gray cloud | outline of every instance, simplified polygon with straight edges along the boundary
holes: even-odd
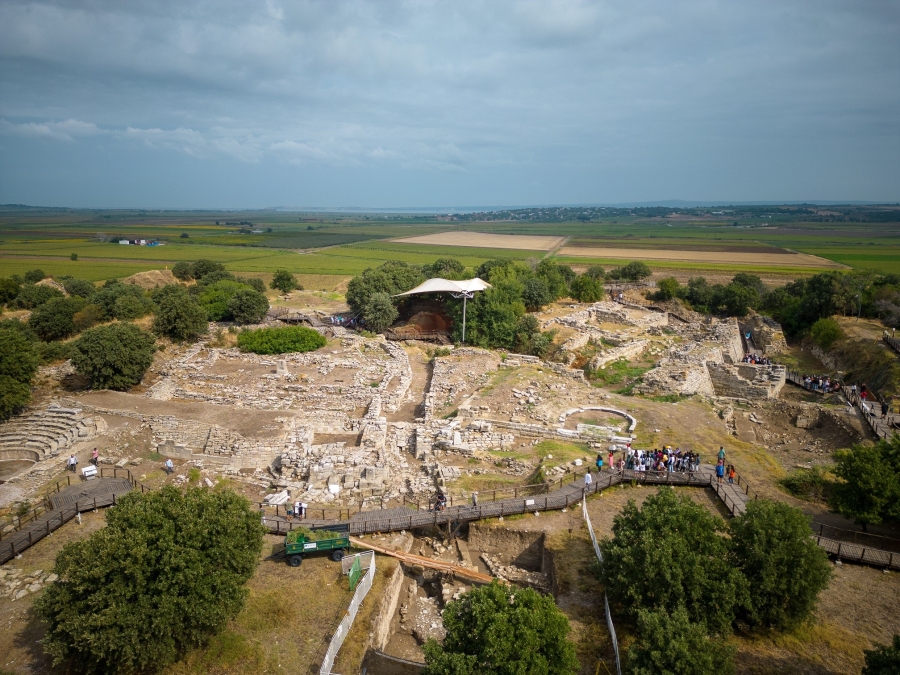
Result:
[[[416,2],[188,2],[19,2],[8,0],[0,6],[0,200],[121,206],[125,194],[147,206],[207,206],[226,194],[231,206],[304,203],[370,205],[591,202],[643,199],[899,199],[900,139],[900,5],[885,1],[791,0],[738,3],[704,0]],[[164,172],[184,176],[193,191],[172,202]],[[86,168],[96,181],[70,180],[62,168]]]

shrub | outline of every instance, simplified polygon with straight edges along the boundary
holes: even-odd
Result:
[[[867,531],[867,524],[878,524],[887,519],[900,517],[900,441],[900,436],[894,435],[891,442],[881,441],[871,446],[857,445],[848,450],[842,450],[835,453],[834,457],[836,464],[834,472],[841,480],[834,484],[830,504],[833,509],[853,520]]]
[[[598,265],[594,265],[589,267],[584,274],[590,277],[601,281],[605,279],[606,275],[605,271],[603,267]]]
[[[154,337],[130,323],[116,323],[90,329],[82,334],[73,345],[72,362],[76,371],[90,380],[92,388],[124,390],[139,383],[153,359]]]
[[[526,307],[530,311],[535,311],[539,310],[554,300],[554,298],[546,282],[542,279],[538,277],[526,279],[523,286],[522,297]]]
[[[103,313],[101,308],[95,304],[88,304],[73,315],[73,323],[77,332],[81,332],[90,328],[103,321]]]
[[[801,511],[784,503],[763,499],[749,501],[745,512],[729,523],[736,564],[748,582],[751,592],[741,614],[751,626],[761,626],[785,629],[800,624],[812,615],[819,593],[826,587],[831,576],[831,570],[827,555],[814,541],[809,523]]]
[[[398,261],[389,261],[376,268],[369,268],[349,282],[346,296],[347,302],[355,312],[361,312],[371,295],[378,292],[383,292],[391,296],[411,289],[423,281],[424,277],[420,269]]]
[[[85,280],[72,277],[66,277],[58,279],[67,293],[71,296],[77,296],[87,300],[96,292],[96,288],[93,283]]]
[[[69,543],[59,552],[53,570],[61,579],[49,585],[34,606],[48,627],[42,646],[55,664],[68,663],[80,671],[97,673],[154,672],[173,662],[186,651],[203,644],[241,610],[247,594],[244,585],[256,570],[263,541],[263,528],[247,500],[230,491],[167,487],[148,493],[131,492],[106,513],[107,526],[84,540]]]
[[[652,295],[652,299],[660,301],[667,301],[678,297],[681,290],[681,287],[678,281],[675,277],[668,277],[657,280],[657,291]]]
[[[144,316],[152,311],[153,307],[149,299],[141,288],[135,285],[122,283],[116,280],[105,282],[102,288],[98,289],[91,299],[92,303],[100,307],[106,320],[119,319],[128,320]]]
[[[810,335],[814,342],[820,347],[825,350],[830,349],[833,344],[844,337],[844,333],[839,323],[831,317],[818,319],[810,328]]]
[[[35,269],[26,271],[23,277],[26,284],[36,284],[41,281],[47,276],[43,270],[39,269]]]
[[[396,319],[399,314],[390,297],[387,293],[379,292],[370,295],[364,306],[362,315],[367,328],[377,333],[387,329]]]
[[[21,287],[19,293],[15,299],[11,304],[21,309],[33,309],[42,305],[56,298],[63,298],[64,294],[55,288],[48,286],[26,285]]]
[[[275,354],[312,351],[325,345],[327,341],[323,335],[311,329],[303,327],[279,327],[244,331],[238,334],[237,341],[239,347],[242,351],[260,354]]]
[[[733,656],[736,649],[722,640],[710,640],[705,624],[691,622],[687,612],[682,606],[673,612],[641,610],[637,613],[638,639],[629,649],[626,670],[629,675],[657,675],[664,673],[683,675],[729,675],[734,672]]]
[[[272,289],[280,290],[285,293],[298,288],[298,283],[294,275],[287,270],[283,269],[279,269],[275,273],[270,285]]]
[[[779,481],[780,485],[795,497],[809,501],[829,501],[833,485],[833,481],[826,475],[826,471],[822,467],[795,469]]]
[[[583,274],[575,279],[571,285],[570,292],[571,296],[580,302],[587,303],[597,302],[603,299],[605,294],[605,290],[601,279]]]
[[[76,333],[77,329],[74,320],[74,315],[84,307],[84,300],[77,297],[66,298],[62,297],[52,300],[34,309],[28,320],[28,325],[39,338],[47,342],[66,338]]]
[[[183,288],[176,285],[172,285],[164,288],[171,289],[158,295],[158,306],[154,320],[153,329],[154,333],[179,341],[195,339],[206,332],[208,327],[206,310],[200,305],[198,301]]]
[[[199,296],[199,302],[207,312],[209,320],[214,321],[230,320],[232,316],[228,304],[233,295],[241,290],[249,290],[247,287],[235,281],[227,280],[220,280],[203,288]]]
[[[424,647],[426,665],[422,675],[517,675],[525,673],[540,673],[546,675],[574,675],[579,668],[574,645],[566,639],[569,631],[568,619],[558,610],[551,596],[542,596],[531,588],[517,589],[495,583],[468,591],[460,599],[448,603],[443,613],[443,623],[447,633],[442,645],[431,639]]]
[[[246,287],[235,292],[227,302],[227,310],[235,322],[242,325],[259,323],[265,316],[269,308],[269,303],[264,293]]]
[[[199,259],[192,266],[192,272],[191,276],[195,279],[200,280],[211,273],[224,271],[225,269],[223,264],[204,259]]]
[[[5,419],[28,404],[31,398],[31,382],[38,368],[39,362],[34,343],[30,337],[24,323],[20,329],[18,321],[5,321],[0,324],[0,419]]]
[[[636,619],[640,609],[673,611],[684,605],[692,622],[704,621],[711,630],[723,634],[729,632],[738,607],[746,595],[745,581],[730,562],[728,539],[721,535],[726,529],[725,523],[685,496],[676,494],[671,488],[661,488],[656,494],[648,498],[640,510],[632,499],[614,520],[612,539],[605,539],[600,545],[603,554],[602,577],[610,599],[620,604],[626,613]]]
[[[15,280],[11,278],[0,278],[0,305],[8,304],[18,296],[22,286]]]
[[[652,275],[652,271],[644,262],[638,261],[633,261],[618,270],[618,275],[620,278],[636,282],[649,277]]]
[[[194,278],[194,268],[193,264],[185,261],[181,261],[174,264],[171,271],[176,278],[182,281],[188,281]]]
[[[41,342],[36,344],[35,349],[40,360],[41,364],[48,364],[55,363],[67,360],[71,358],[73,351],[73,346],[71,342],[64,342],[57,341],[45,343]]]
[[[895,634],[891,645],[880,645],[871,650],[864,650],[865,660],[865,665],[860,675],[896,675],[900,670],[900,635]]]

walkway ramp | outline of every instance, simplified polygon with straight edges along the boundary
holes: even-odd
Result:
[[[452,574],[458,577],[467,579],[474,582],[489,584],[495,579],[491,576],[466,567],[405,552],[374,544],[354,537],[350,537],[351,544],[356,547],[373,551],[396,558],[408,565],[416,565]]]

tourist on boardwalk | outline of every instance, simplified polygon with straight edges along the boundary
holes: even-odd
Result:
[[[435,511],[443,511],[446,507],[447,499],[445,495],[442,491],[439,491],[437,495],[435,506]]]
[[[598,469],[598,472],[602,472],[603,463],[603,459],[601,454],[598,453],[595,463]]]
[[[593,481],[593,479],[590,470],[585,474],[584,481],[584,488],[583,490],[585,494],[588,492]]]
[[[167,474],[167,475],[173,473],[174,469],[174,465],[171,459],[172,458],[167,458],[164,464],[164,469]]]
[[[720,446],[720,449],[718,453],[718,459],[722,462],[724,461],[726,454],[725,450],[723,446]]]
[[[882,419],[887,418],[889,410],[889,405],[886,399],[883,399],[881,405],[881,415]]]
[[[71,454],[67,461],[67,468],[73,472],[75,472],[78,461],[74,454]]]
[[[735,469],[733,465],[729,465],[727,471],[728,484],[733,484],[736,473]]]
[[[478,506],[478,493],[475,491],[473,491],[472,496],[472,504],[473,508]]]
[[[307,512],[308,504],[304,502],[301,502],[300,507],[300,514],[299,518],[304,520],[307,516]]]
[[[717,479],[717,484],[722,484],[725,471],[724,465],[721,461],[717,463],[715,468],[715,472]]]
[[[298,519],[300,519],[301,506],[301,502],[298,500],[294,502],[293,507],[293,514],[297,516]]]
[[[608,461],[607,461],[610,471],[614,470],[613,469],[614,463],[614,453],[611,449],[608,454]]]
[[[98,452],[97,448],[92,449],[91,461],[90,459],[91,463],[95,466],[98,466]]]

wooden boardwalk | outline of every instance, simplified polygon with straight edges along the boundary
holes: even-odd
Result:
[[[75,517],[79,513],[114,505],[118,497],[131,491],[135,485],[129,471],[108,469],[109,477],[101,477],[91,481],[77,482],[79,478],[67,477],[65,482],[73,484],[63,487],[60,480],[57,484],[57,491],[50,495],[48,499],[50,508],[19,524],[18,529],[0,538],[0,565],[7,562]]]

